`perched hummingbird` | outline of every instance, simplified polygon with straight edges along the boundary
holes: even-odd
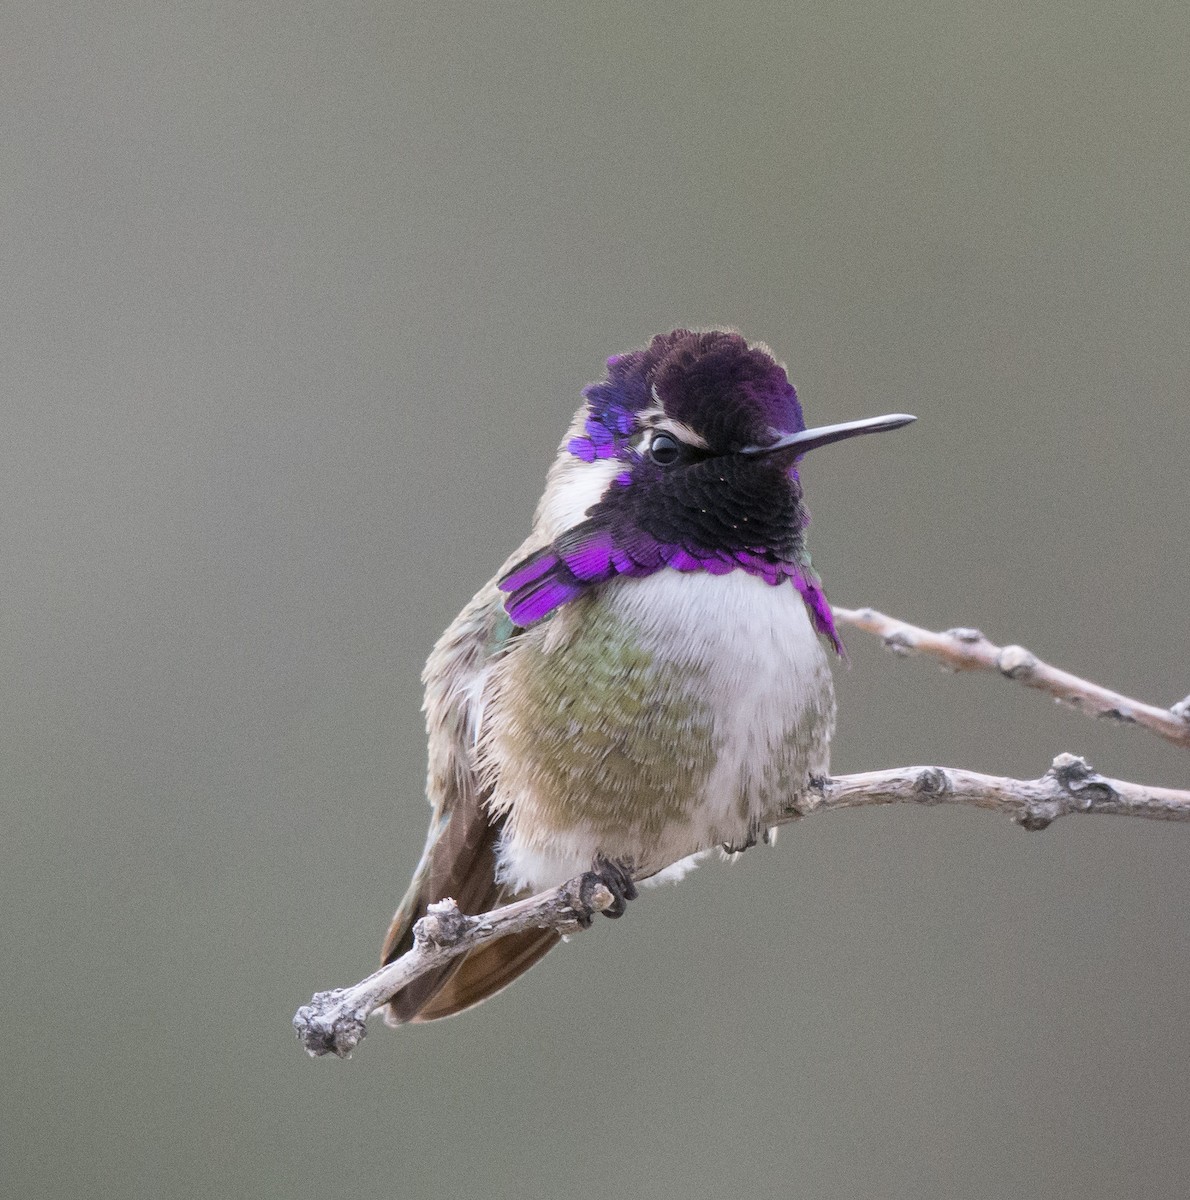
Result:
[[[384,963],[412,946],[412,927],[432,902],[450,896],[469,914],[592,871],[616,897],[608,915],[620,916],[638,881],[681,870],[711,848],[740,851],[766,835],[766,820],[827,770],[835,700],[824,642],[842,652],[830,609],[805,547],[806,514],[796,463],[808,450],[858,434],[901,427],[915,418],[899,414],[806,430],[795,389],[769,350],[734,332],[678,330],[654,337],[647,347],[608,359],[606,378],[589,386],[551,470],[527,540],[467,605],[434,647],[424,673],[429,748],[428,793],[433,813],[424,852],[383,944]],[[413,982],[391,1001],[390,1022],[428,1021],[455,1014],[499,991],[536,962],[560,939],[553,930],[531,930],[490,943]]]

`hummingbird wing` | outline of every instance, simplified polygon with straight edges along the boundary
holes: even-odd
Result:
[[[505,614],[500,593],[491,582],[471,601],[434,647],[424,673],[429,748],[428,794],[434,809],[425,847],[411,883],[392,920],[382,951],[382,963],[391,962],[413,946],[413,926],[434,901],[452,896],[462,912],[473,915],[487,911],[506,898],[506,890],[496,877],[497,846],[504,818],[490,816],[486,804],[490,788],[480,779],[475,753],[486,673],[494,659],[507,651],[520,630]],[[560,938],[554,932],[534,930],[500,939],[414,981],[391,1000],[388,1019],[393,1023],[422,1022],[452,1015],[501,990],[542,957]]]

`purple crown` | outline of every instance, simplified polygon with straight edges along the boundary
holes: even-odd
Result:
[[[588,408],[583,434],[569,440],[568,452],[587,462],[624,454],[638,413],[661,400],[668,415],[693,427],[711,443],[729,450],[779,434],[794,433],[806,428],[796,392],[783,367],[766,352],[752,346],[738,333],[677,331],[655,336],[646,348],[607,359],[607,378],[583,389]]]

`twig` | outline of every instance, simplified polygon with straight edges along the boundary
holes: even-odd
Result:
[[[890,769],[836,777],[814,782],[807,793],[789,806],[777,824],[819,811],[909,802],[929,806],[961,804],[1004,812],[1026,830],[1042,830],[1061,816],[1076,814],[1128,815],[1160,820],[1190,821],[1190,791],[1153,787],[1101,776],[1081,757],[1060,753],[1042,778],[1024,781],[953,768],[922,766]]]
[[[1019,645],[1000,647],[989,641],[978,629],[958,628],[937,633],[890,617],[870,608],[854,610],[832,607],[835,619],[880,636],[887,648],[901,655],[920,653],[934,657],[953,670],[989,670],[1051,695],[1058,701],[1091,715],[1123,723],[1138,724],[1181,747],[1190,748],[1190,696],[1168,709],[1138,701],[1050,665]]]
[[[1062,753],[1041,779],[1024,781],[935,766],[916,766],[815,780],[806,793],[774,817],[772,824],[782,824],[819,811],[908,802],[927,805],[964,804],[1005,812],[1026,830],[1040,830],[1065,814],[1105,813],[1168,820],[1190,820],[1190,791],[1150,787],[1100,776],[1081,758]],[[365,1035],[367,1017],[416,978],[495,938],[530,928],[554,928],[566,934],[577,931],[580,911],[605,909],[612,903],[611,893],[599,887],[586,906],[579,900],[581,877],[559,887],[478,916],[464,916],[451,899],[430,906],[429,914],[416,924],[414,949],[353,987],[319,993],[293,1017],[296,1033],[312,1057],[330,1053],[346,1058]]]
[[[610,907],[615,897],[601,884],[591,889],[585,902],[580,899],[581,876],[558,887],[477,916],[464,915],[451,898],[430,905],[426,915],[414,925],[414,948],[353,986],[315,994],[310,1004],[299,1008],[292,1023],[311,1057],[332,1053],[344,1059],[365,1035],[367,1017],[415,979],[494,939],[533,928],[553,928],[562,933],[575,933],[583,927],[579,918]]]

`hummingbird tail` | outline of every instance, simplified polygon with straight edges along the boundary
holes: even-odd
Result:
[[[392,962],[413,947],[413,925],[426,913],[429,904],[448,895],[454,898],[461,911],[470,915],[481,914],[509,898],[496,879],[496,846],[500,830],[500,822],[491,822],[480,807],[459,807],[439,836],[432,836],[411,884],[392,921],[382,952],[382,963]],[[388,1005],[388,1023],[425,1022],[451,1016],[482,1001],[506,987],[541,958],[560,938],[550,930],[530,930],[491,942],[418,979],[398,993]]]
[[[530,930],[506,937],[475,950],[440,971],[421,978],[397,995],[389,1006],[389,1023],[423,1023],[452,1016],[485,1000],[502,990],[531,967],[560,940],[559,934],[550,930]]]

